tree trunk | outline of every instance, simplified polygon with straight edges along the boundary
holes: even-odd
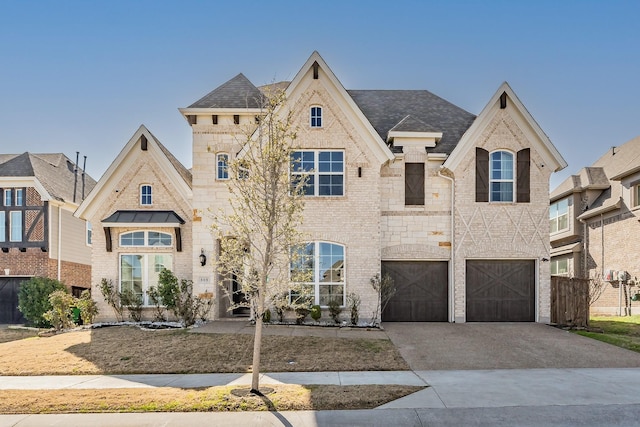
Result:
[[[259,394],[260,358],[263,321],[262,317],[256,315],[255,323],[254,346],[253,352],[252,373],[252,378],[251,393]]]

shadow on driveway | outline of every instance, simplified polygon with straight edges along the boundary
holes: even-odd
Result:
[[[543,368],[611,368],[640,367],[640,354],[547,325],[531,323],[429,323],[394,322],[383,324],[384,330],[413,371],[428,370],[516,369]]]

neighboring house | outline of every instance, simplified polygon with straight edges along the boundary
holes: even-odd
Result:
[[[192,279],[192,207],[191,174],[144,126],[140,126],[98,182],[94,189],[76,211],[75,216],[88,220],[93,226],[92,265],[91,282],[94,286],[93,298],[97,302],[99,310],[98,320],[114,320],[114,314],[97,288],[103,279],[109,280],[121,290],[129,289],[141,298],[145,306],[151,305],[147,293],[149,287],[157,285],[158,274],[164,268],[172,270],[179,279]]]
[[[636,238],[640,233],[640,136],[620,146],[611,148],[591,166],[583,168],[560,184],[550,195],[551,251],[551,274],[590,278],[603,282],[604,292],[591,306],[591,312],[595,314],[626,315],[632,307],[640,307],[640,302],[631,302],[630,297],[638,292],[637,281],[640,276]]]
[[[91,235],[90,225],[83,220],[74,217],[73,213],[96,183],[93,179],[62,153],[48,154],[35,154],[26,152],[18,155],[0,154],[0,274],[0,323],[19,323],[24,320],[17,308],[19,283],[34,276],[46,277],[62,281],[77,296],[83,289],[90,289],[91,259],[90,255]]]
[[[301,160],[313,183],[308,189],[302,230],[309,236],[309,247],[314,258],[314,302],[325,307],[332,298],[344,303],[349,292],[361,296],[360,318],[369,319],[378,302],[369,280],[381,271],[392,275],[398,290],[383,315],[384,321],[550,321],[550,264],[548,222],[549,176],[567,164],[506,82],[501,85],[477,117],[425,90],[346,90],[318,53],[314,52],[291,82],[278,84],[286,89],[289,107],[293,110],[300,150],[292,154]],[[186,108],[179,109],[193,129],[193,211],[191,261],[196,293],[214,290],[219,297],[212,318],[232,317],[218,284],[233,294],[238,284],[220,283],[211,263],[201,266],[198,253],[215,260],[220,245],[212,238],[210,209],[228,208],[227,163],[241,150],[244,130],[254,125],[261,112],[261,91],[241,73]],[[127,208],[125,204],[101,210],[102,219],[114,210]],[[99,263],[102,255],[94,255],[94,263]]]

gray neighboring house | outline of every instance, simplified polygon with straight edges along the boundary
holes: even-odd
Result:
[[[551,274],[595,278],[603,283],[604,292],[591,306],[591,314],[625,315],[640,309],[640,301],[633,301],[635,294],[639,292],[638,281],[640,277],[640,253],[636,240],[640,233],[640,136],[620,146],[612,147],[590,166],[583,168],[560,184],[550,195],[551,255]]]
[[[21,154],[0,154],[0,323],[20,323],[24,320],[17,308],[17,291],[21,282],[35,276],[49,277],[64,282],[73,293],[78,294],[84,289],[90,289],[91,256],[90,243],[91,230],[88,222],[74,217],[73,213],[85,197],[97,183],[63,153],[36,154],[27,152]]]

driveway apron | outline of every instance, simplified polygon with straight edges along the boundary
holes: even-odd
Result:
[[[613,368],[640,367],[640,354],[547,325],[535,323],[424,323],[399,322],[383,324],[383,328],[413,371],[436,370],[517,369],[542,368]]]

